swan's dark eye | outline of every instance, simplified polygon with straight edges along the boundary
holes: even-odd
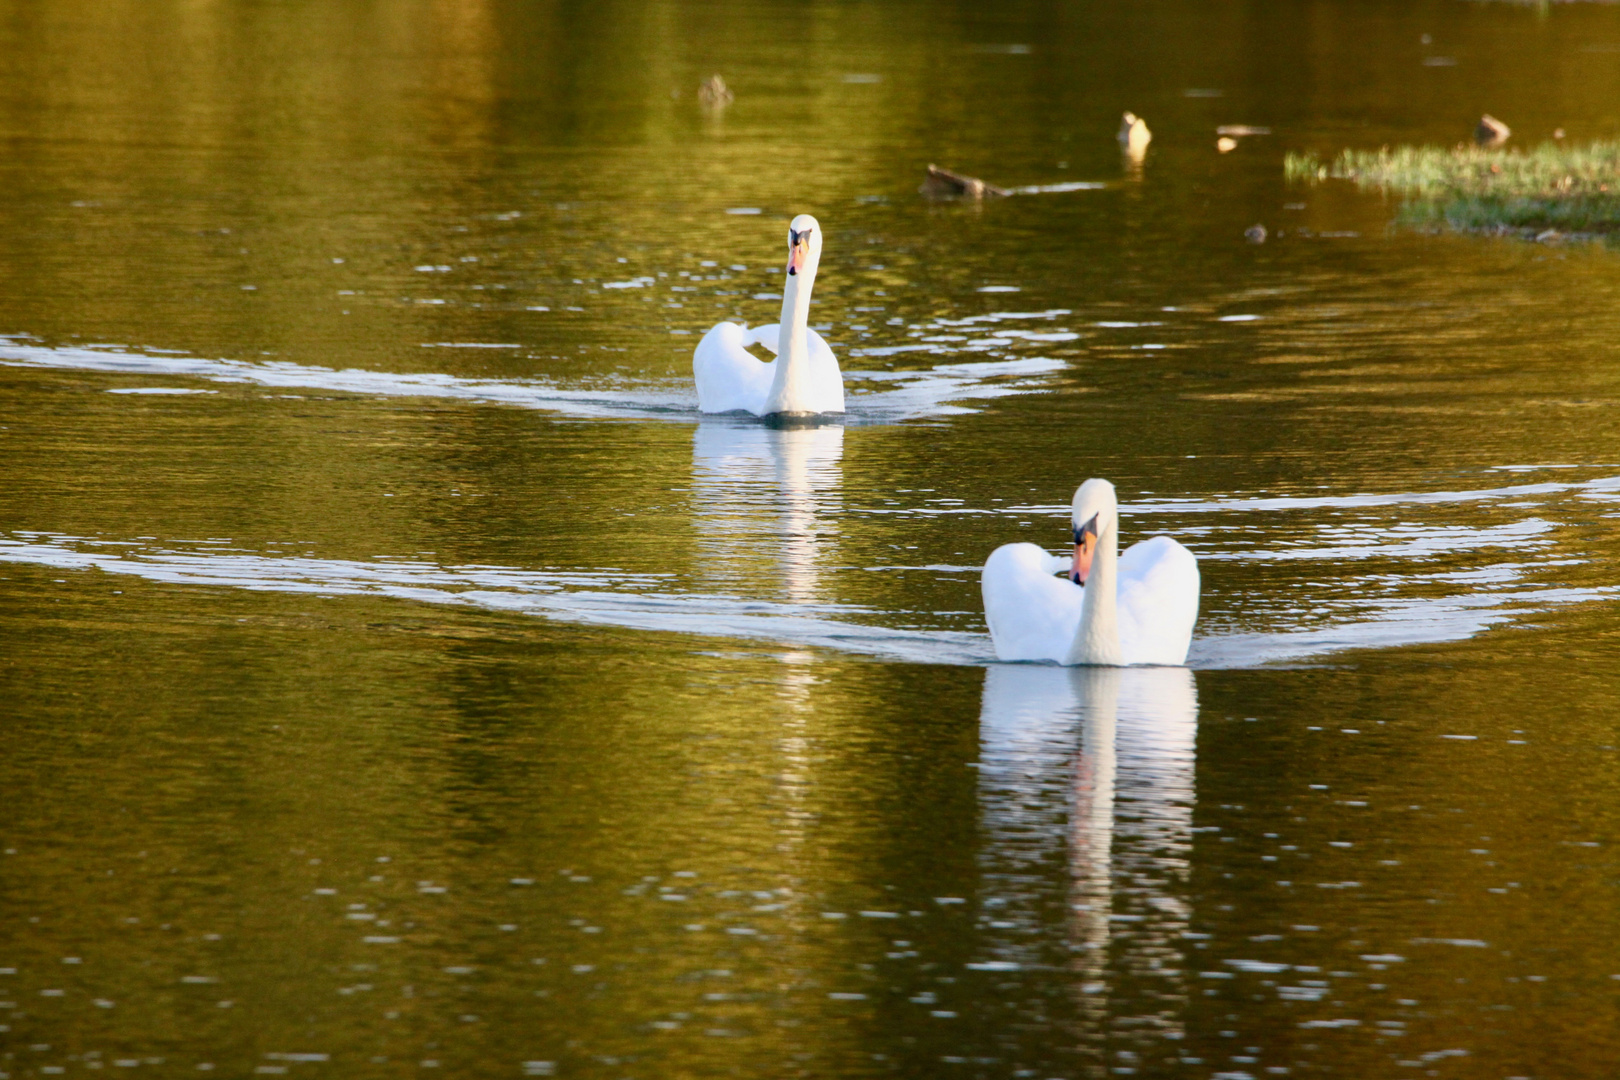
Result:
[[[790,246],[797,246],[801,238],[801,234],[797,231],[790,228]]]

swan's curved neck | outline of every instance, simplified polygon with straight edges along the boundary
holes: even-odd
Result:
[[[1080,622],[1064,663],[1072,665],[1098,665],[1119,666],[1123,664],[1118,625],[1117,600],[1118,563],[1117,514],[1113,520],[1108,522],[1101,533],[1083,592]]]
[[[767,399],[767,413],[786,413],[812,411],[805,404],[809,378],[808,316],[816,267],[814,261],[808,260],[797,274],[786,275],[781,318],[780,349],[771,389]]]

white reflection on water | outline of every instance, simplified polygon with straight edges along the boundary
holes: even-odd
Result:
[[[836,543],[837,522],[842,512],[844,426],[836,424],[780,427],[716,416],[697,425],[693,440],[692,508],[697,535],[697,576],[723,589],[747,582],[755,595],[785,595],[789,603],[811,605],[822,595],[821,564]],[[783,704],[778,750],[783,765],[779,776],[784,819],[778,849],[791,857],[801,851],[815,817],[809,806],[813,780],[810,731],[815,654],[795,648],[783,655],[777,693]]]
[[[285,389],[321,390],[376,397],[425,397],[520,407],[591,419],[650,419],[696,421],[700,415],[690,378],[645,384],[633,389],[567,387],[543,378],[511,379],[465,378],[443,373],[401,373],[355,369],[336,369],[278,361],[259,363],[188,356],[154,350],[134,351],[112,346],[101,348],[36,346],[0,336],[0,364],[100,372],[143,377],[166,376]],[[973,412],[956,401],[983,400],[1048,389],[1051,377],[1068,366],[1062,361],[1041,356],[942,364],[920,371],[845,371],[846,380],[853,384],[847,397],[847,423],[884,423]],[[984,348],[1004,347],[1008,341],[994,338]],[[878,389],[861,389],[862,382],[875,384]]]
[[[981,898],[989,925],[980,934],[991,963],[1002,970],[1063,964],[1073,970],[1083,1016],[1100,1023],[1110,1016],[1108,1001],[1122,979],[1146,982],[1159,1011],[1135,1021],[1140,1033],[1179,1037],[1187,992],[1179,942],[1190,921],[1189,886],[1198,702],[1193,674],[1185,668],[1071,669],[1030,665],[994,665],[986,673],[980,717],[979,803],[984,837]],[[1059,903],[1066,909],[1066,957],[1042,955],[1053,943],[1047,928]],[[1055,895],[1056,868],[1068,866],[1063,895]]]
[[[715,418],[697,425],[693,448],[693,510],[698,532],[698,574],[724,588],[764,578],[780,583],[790,601],[807,603],[821,596],[819,564],[836,541],[837,522],[843,511],[842,484],[843,427],[838,425],[779,427]]]

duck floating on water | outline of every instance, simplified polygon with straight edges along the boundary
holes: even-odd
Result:
[[[1506,142],[1511,136],[1511,128],[1503,122],[1487,113],[1481,116],[1474,133],[1476,142],[1481,148],[1494,148]]]
[[[1134,162],[1142,162],[1153,135],[1144,120],[1127,110],[1122,116],[1122,120],[1116,137],[1124,154]]]
[[[734,99],[734,95],[722,76],[718,73],[712,75],[700,85],[698,92],[699,99],[702,104],[709,107],[720,107],[730,104]]]

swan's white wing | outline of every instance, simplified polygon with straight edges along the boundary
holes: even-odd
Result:
[[[843,382],[838,362],[829,345],[814,329],[807,328],[808,370],[802,385],[802,396],[796,396],[793,411],[835,413],[844,412]],[[739,347],[755,344],[761,345],[775,355],[780,355],[781,323],[775,323],[742,330],[737,340]],[[761,416],[769,407],[762,397],[759,407],[742,406]],[[774,364],[765,366],[770,375],[766,380],[767,395],[774,372]],[[703,406],[705,412],[724,411]],[[700,388],[700,404],[704,394]]]
[[[1018,543],[1001,546],[992,553],[982,571],[981,586],[986,618],[999,660],[1046,660],[1062,662],[1078,629],[1083,590],[1068,580],[1052,576],[1069,566],[1070,559],[1050,555],[1032,543]]]
[[[745,344],[759,343],[774,355],[780,354],[780,323],[760,325],[744,331]],[[836,367],[837,361],[829,345],[825,340],[814,328],[807,328],[806,332],[812,360],[830,360]]]
[[[749,329],[730,322],[719,323],[706,334],[694,352],[693,366],[701,412],[717,413],[741,410],[762,416],[767,410],[776,362],[762,362],[747,351],[747,345],[760,344],[776,355],[780,346],[780,324],[769,324]],[[813,329],[807,330],[809,370],[803,411],[835,413],[844,411],[843,382],[838,362],[827,342]]]
[[[812,327],[807,333],[812,375],[811,384],[816,412],[845,412],[842,375],[837,359],[829,345]]]
[[[778,355],[780,351],[779,343],[780,329],[780,323],[757,326],[744,332],[745,344],[759,344],[763,346],[774,355]]]
[[[1200,576],[1195,556],[1181,544],[1168,536],[1158,536],[1129,547],[1119,558],[1118,611],[1121,648],[1125,664],[1184,665],[1198,611]]]
[[[721,322],[707,332],[694,351],[693,368],[700,410],[705,413],[720,413],[741,410],[758,415],[763,414],[774,374],[775,362],[764,363],[746,351],[751,332],[733,322]]]

